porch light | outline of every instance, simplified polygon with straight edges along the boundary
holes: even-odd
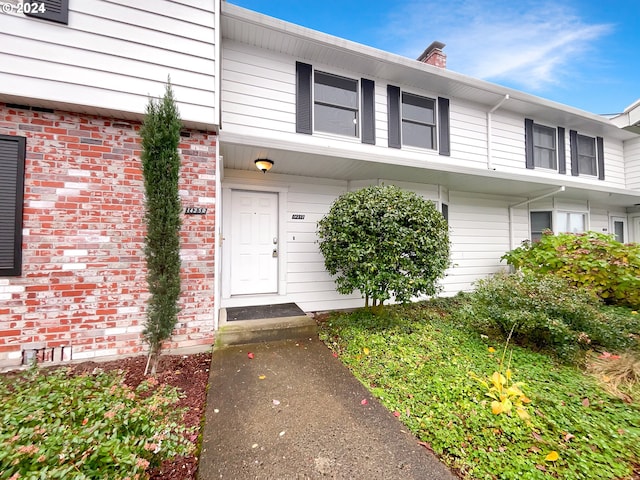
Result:
[[[273,160],[267,159],[256,159],[254,162],[257,168],[260,170],[264,173],[265,173],[271,169],[274,164]]]

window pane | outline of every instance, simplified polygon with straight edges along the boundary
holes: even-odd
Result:
[[[326,103],[338,106],[341,106],[353,109],[357,109],[357,81],[332,75],[324,74],[320,72],[315,72],[315,102]]]
[[[578,162],[579,173],[589,175],[597,175],[596,158],[589,156],[579,155]]]
[[[405,93],[402,94],[402,115],[403,119],[410,120],[421,123],[431,124],[435,124],[435,104],[434,100]]]
[[[538,146],[553,149],[555,149],[555,129],[552,128],[534,124],[533,130],[533,134],[534,146]]]
[[[344,135],[353,136],[357,136],[357,111],[339,108],[318,104],[316,104],[314,110],[314,126],[315,130]]]
[[[531,232],[541,232],[546,229],[552,229],[551,216],[551,212],[547,211],[543,212],[530,212],[531,226]]]
[[[581,135],[577,135],[578,145],[578,151],[579,155],[582,155],[595,157],[595,140],[594,138]]]
[[[435,126],[423,125],[406,121],[402,121],[402,143],[405,145],[433,149],[434,147],[434,142]]]
[[[538,147],[534,147],[534,163],[536,167],[546,168],[551,169],[556,169],[556,157],[555,152],[556,151]]]
[[[559,232],[577,233],[581,233],[585,231],[585,214],[579,213],[559,212],[557,213],[558,229]]]
[[[624,222],[620,221],[614,221],[614,233],[615,239],[619,242],[623,243],[625,242],[624,235]]]

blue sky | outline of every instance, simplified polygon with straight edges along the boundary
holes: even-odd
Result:
[[[290,22],[415,59],[434,39],[446,43],[447,69],[510,87],[598,114],[619,113],[640,98],[640,0],[559,0],[547,2],[543,0],[451,0],[447,2],[428,0],[322,0],[229,0],[234,4]]]

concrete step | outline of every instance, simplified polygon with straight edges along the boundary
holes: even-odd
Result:
[[[317,336],[317,326],[315,320],[308,316],[298,316],[232,321],[226,321],[226,314],[223,309],[220,316],[220,327],[216,336],[216,346],[238,345],[290,339],[299,339]]]

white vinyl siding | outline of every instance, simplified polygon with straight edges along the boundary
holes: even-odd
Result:
[[[197,124],[211,126],[216,122],[215,72],[216,66],[215,52],[214,1],[183,2],[163,0],[144,0],[133,2],[122,0],[85,0],[69,2],[69,25],[62,25],[18,15],[0,15],[0,42],[4,45],[0,54],[2,94],[37,99],[64,105],[81,105],[103,111],[144,113],[149,95],[162,96],[169,75],[183,120]]]
[[[640,138],[626,141],[624,145],[624,154],[626,159],[626,163],[624,171],[626,170],[626,187],[631,189],[640,190]],[[606,143],[605,148],[606,150]]]
[[[449,191],[449,218],[452,266],[448,271],[444,281],[445,293],[450,294],[459,291],[471,290],[475,281],[484,278],[505,268],[505,264],[500,262],[500,258],[509,248],[509,217],[508,210],[509,200],[495,196],[474,194],[467,192]],[[517,228],[517,235],[521,235],[520,228]],[[517,220],[521,222],[519,213]]]

